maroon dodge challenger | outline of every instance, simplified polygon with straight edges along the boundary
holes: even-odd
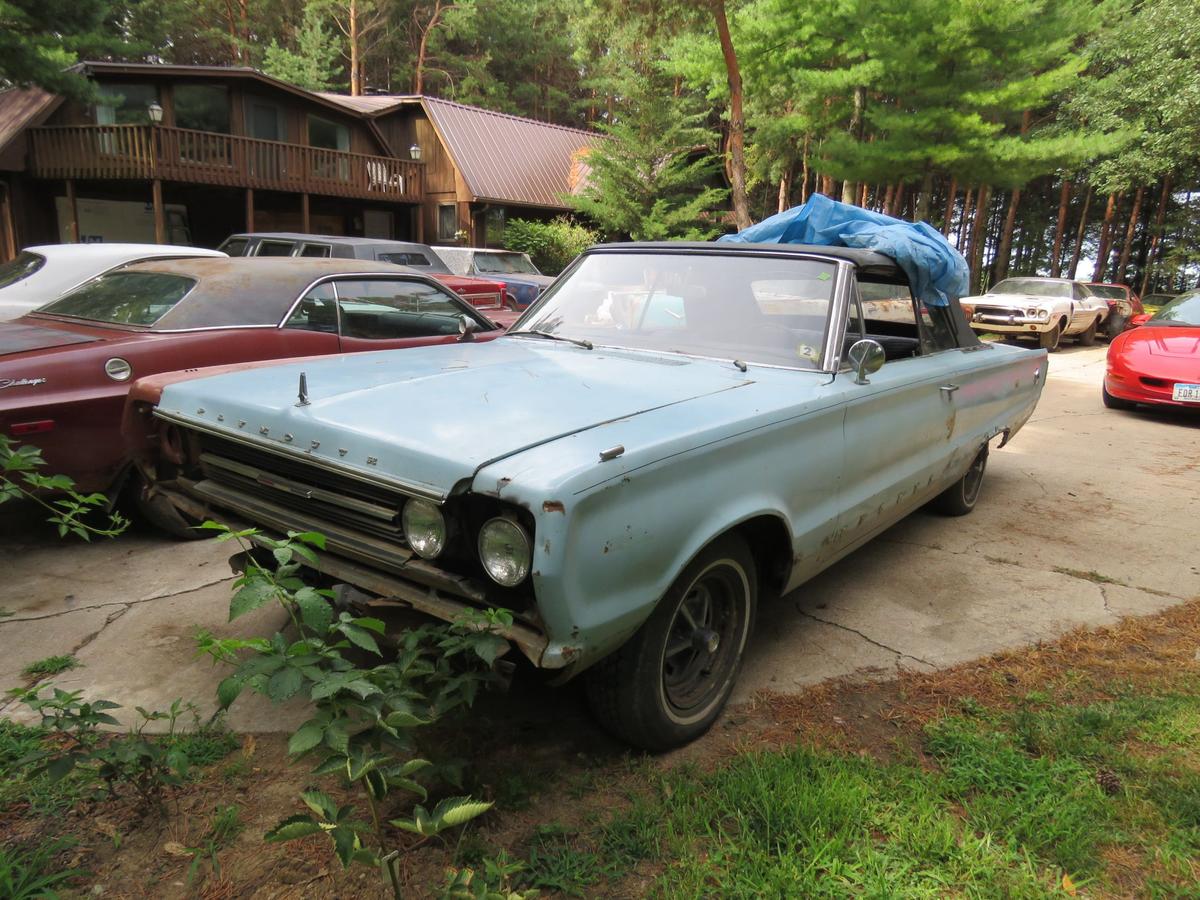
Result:
[[[104,274],[18,320],[0,324],[0,434],[42,449],[47,473],[72,477],[81,491],[118,491],[131,471],[119,428],[130,381],[146,375],[202,367],[493,338],[501,333],[500,327],[430,277],[386,263],[347,259],[198,258],[141,263]]]

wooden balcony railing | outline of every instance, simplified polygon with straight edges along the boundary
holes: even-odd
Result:
[[[420,202],[422,195],[422,166],[418,162],[178,128],[144,125],[95,125],[30,128],[32,173],[41,178],[162,180],[357,198]]]

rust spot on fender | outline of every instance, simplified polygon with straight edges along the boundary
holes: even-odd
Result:
[[[556,512],[565,514],[565,507],[562,501],[554,500],[548,500],[543,502],[543,512]]]

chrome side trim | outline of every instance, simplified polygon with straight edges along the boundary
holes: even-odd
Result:
[[[373,486],[384,484],[408,496],[429,500],[440,505],[446,500],[447,494],[423,485],[419,485],[378,472],[360,472],[352,468],[335,465],[304,450],[271,444],[251,439],[237,433],[213,427],[178,414],[155,408],[153,413],[155,417],[274,455],[303,461],[318,468]]]

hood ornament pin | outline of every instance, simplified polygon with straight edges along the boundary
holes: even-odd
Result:
[[[298,407],[302,407],[310,405],[306,375],[306,372],[301,372],[299,376],[298,403],[294,404]]]

